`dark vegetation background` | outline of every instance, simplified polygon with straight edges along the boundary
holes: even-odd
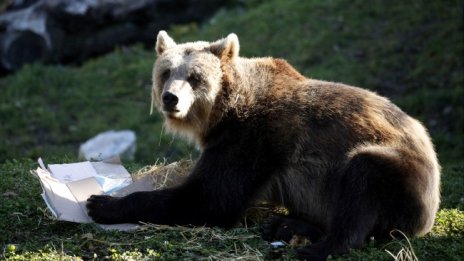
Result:
[[[173,26],[167,31],[179,42],[194,40],[215,40],[233,31],[239,36],[242,56],[271,56],[285,58],[307,77],[340,82],[371,89],[390,98],[406,112],[422,121],[431,133],[443,167],[442,193],[443,201],[434,232],[425,238],[413,240],[413,246],[421,260],[462,260],[464,255],[464,107],[463,68],[464,46],[463,16],[464,0],[436,1],[384,1],[380,0],[366,1],[302,1],[255,0],[239,1],[225,9],[221,9],[205,24],[193,23]],[[25,66],[14,74],[0,78],[0,220],[0,242],[5,250],[3,257],[14,257],[9,248],[13,243],[17,248],[16,257],[28,259],[43,252],[47,258],[55,254],[59,256],[104,257],[118,259],[126,251],[139,253],[143,259],[155,250],[161,259],[210,257],[218,254],[217,249],[231,254],[238,240],[222,241],[209,237],[215,230],[208,230],[194,235],[204,239],[203,250],[191,249],[187,251],[179,231],[154,231],[158,235],[105,233],[89,225],[65,224],[51,220],[44,212],[45,207],[39,196],[40,186],[27,172],[36,167],[35,160],[40,156],[50,163],[75,161],[79,144],[100,132],[110,129],[131,129],[137,133],[137,150],[135,162],[125,163],[133,171],[145,165],[161,161],[165,158],[169,161],[196,157],[194,148],[179,139],[163,133],[160,114],[149,115],[151,79],[151,70],[155,57],[154,51],[145,49],[142,45],[118,47],[107,55],[89,60],[79,67],[35,64]],[[389,260],[383,246],[373,246],[350,255],[354,259]],[[257,235],[255,230],[233,232],[252,249],[267,253],[267,244],[249,235]],[[159,245],[165,240],[170,241],[171,247]],[[250,248],[239,245],[239,252]],[[153,32],[153,47],[157,33]]]

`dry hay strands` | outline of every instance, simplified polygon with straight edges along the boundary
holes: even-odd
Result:
[[[132,174],[134,181],[147,178],[152,181],[153,189],[160,189],[175,186],[181,183],[186,179],[192,168],[195,163],[191,160],[183,160],[167,164],[164,162],[159,164],[155,162],[155,165],[147,166],[143,168]]]
[[[392,244],[399,244],[401,248],[396,254],[394,254],[390,251],[386,249],[385,250],[389,255],[393,257],[395,261],[417,261],[419,260],[416,255],[409,239],[402,231],[398,230],[391,230],[390,235],[394,240],[395,241],[390,243],[385,246],[386,247]],[[395,237],[394,233],[399,233],[401,238],[399,239]],[[402,238],[406,239],[406,244],[402,242]]]

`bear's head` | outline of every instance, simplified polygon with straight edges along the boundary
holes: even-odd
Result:
[[[164,31],[160,31],[157,37],[156,48],[157,58],[153,70],[152,109],[155,105],[165,118],[167,129],[172,132],[183,134],[188,138],[197,141],[209,126],[212,110],[223,87],[223,74],[222,67],[224,63],[233,64],[238,56],[239,48],[238,37],[234,34],[230,34],[225,38],[211,43],[201,41],[178,44]]]

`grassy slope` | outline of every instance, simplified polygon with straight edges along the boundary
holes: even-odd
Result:
[[[0,100],[1,136],[0,162],[8,158],[49,156],[62,154],[76,155],[80,143],[100,132],[110,129],[132,129],[138,134],[137,145],[138,149],[136,157],[139,161],[154,162],[159,157],[168,157],[179,158],[178,154],[186,155],[187,148],[182,142],[172,143],[172,137],[160,135],[162,123],[158,114],[149,115],[150,105],[151,71],[154,55],[136,47],[117,50],[101,59],[93,60],[78,68],[33,65],[25,68],[13,76],[0,80],[1,95]]]
[[[422,239],[415,239],[412,243],[420,260],[460,260],[464,252],[464,217],[462,195],[464,188],[464,166],[462,162],[464,149],[463,68],[463,28],[462,1],[450,1],[446,3],[417,1],[407,4],[402,1],[349,1],[253,1],[248,8],[223,12],[201,29],[191,26],[178,26],[170,31],[180,40],[215,39],[233,31],[240,36],[242,56],[283,56],[305,74],[314,78],[339,81],[372,89],[389,96],[406,111],[421,119],[431,130],[444,166],[442,193],[443,205],[433,233]],[[158,115],[149,116],[149,86],[153,54],[137,48],[126,48],[90,62],[79,68],[34,65],[25,68],[16,74],[0,81],[0,163],[0,220],[0,243],[6,258],[27,260],[33,257],[55,259],[61,255],[89,258],[107,256],[116,260],[123,255],[137,257],[157,257],[167,259],[215,256],[219,258],[239,256],[243,252],[255,257],[268,252],[267,244],[254,237],[256,230],[246,231],[242,228],[226,233],[216,230],[187,231],[164,229],[152,229],[134,234],[102,232],[91,225],[78,225],[54,221],[43,211],[45,207],[39,196],[40,186],[27,172],[36,166],[34,161],[20,158],[45,156],[48,162],[73,161],[79,142],[109,128],[129,128],[137,131],[139,148],[133,170],[160,157],[178,158],[188,156],[191,148],[160,134],[161,124]],[[389,260],[381,245],[373,245],[363,250],[353,252],[349,257],[353,259]],[[399,242],[385,247],[395,252],[399,249]],[[17,244],[16,254],[9,250],[8,244]]]

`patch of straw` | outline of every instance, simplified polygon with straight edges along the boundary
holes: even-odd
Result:
[[[193,166],[193,162],[190,160],[181,160],[183,161],[174,162],[169,164],[163,163],[145,167],[139,170],[132,175],[134,180],[140,180],[138,179],[148,178],[152,183],[154,189],[160,189],[175,186],[183,182],[187,177],[191,170]]]
[[[386,249],[385,251],[391,256],[393,257],[395,261],[417,261],[419,260],[416,255],[409,239],[402,231],[398,230],[394,230],[390,232],[390,235],[395,241],[387,245],[387,246],[391,244],[398,244],[402,247],[401,248],[398,252],[399,253],[394,254],[390,251]],[[399,239],[392,234],[396,232],[398,232],[402,238]],[[406,244],[400,241],[403,238],[406,239]]]
[[[243,228],[239,228],[226,231],[217,228],[201,227],[172,226],[144,223],[141,230],[150,231],[154,231],[157,233],[163,233],[170,232],[179,233],[182,237],[184,239],[182,249],[186,251],[200,251],[205,248],[205,244],[209,242],[230,242],[224,244],[229,246],[216,249],[210,249],[211,253],[204,257],[198,257],[199,260],[258,260],[256,261],[264,260],[264,254],[259,250],[250,246],[246,241],[252,239],[261,237],[259,235],[247,232],[248,230]]]

